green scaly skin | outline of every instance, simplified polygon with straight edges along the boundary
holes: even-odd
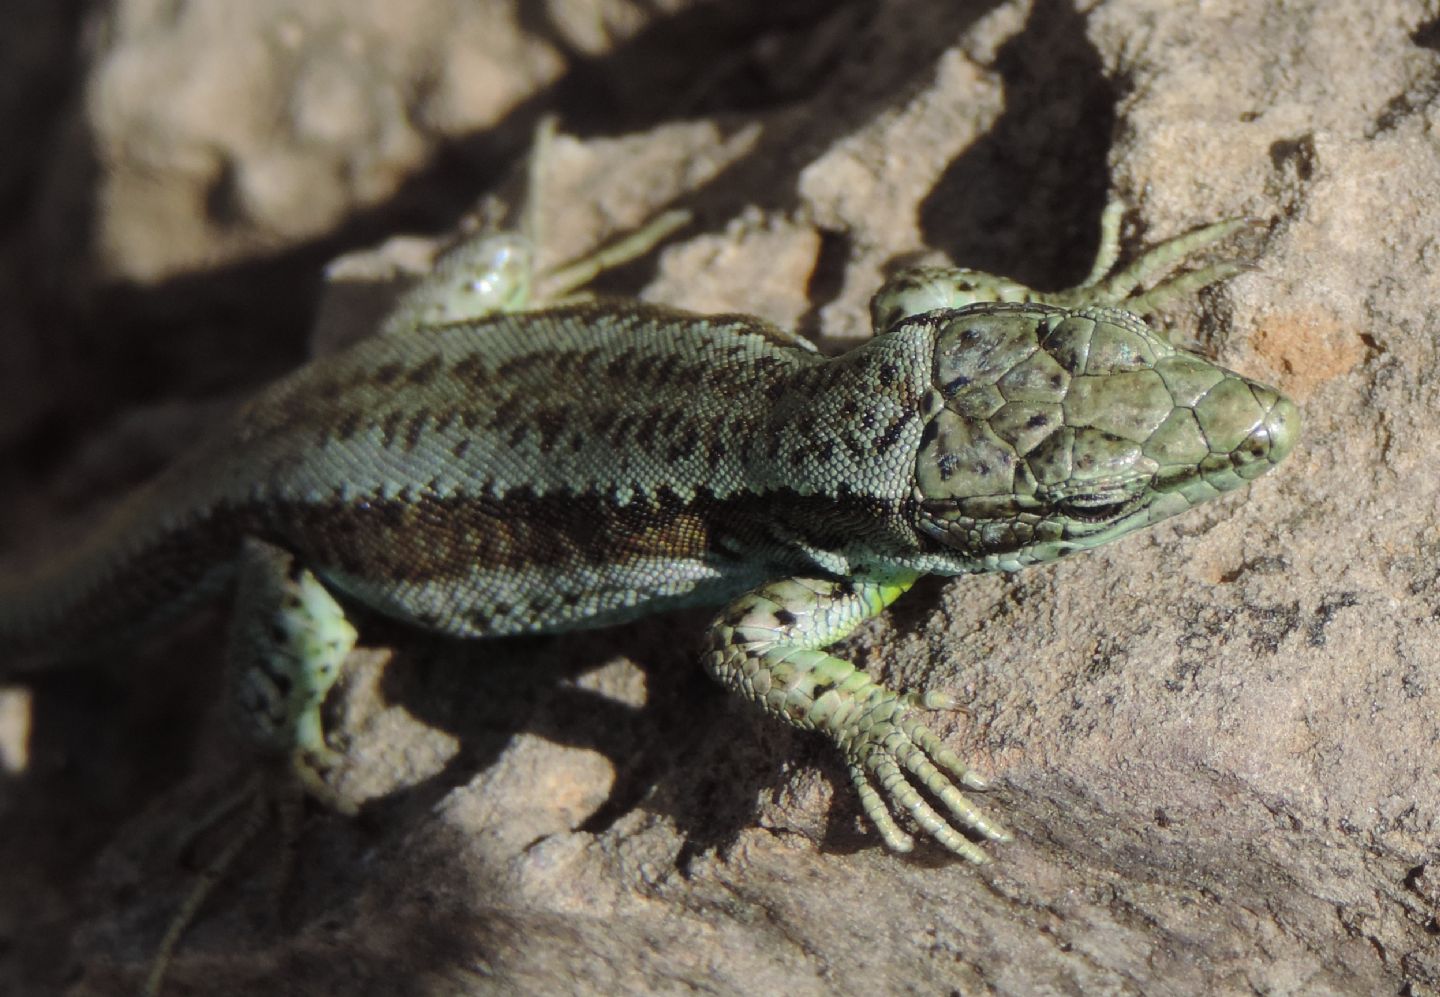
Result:
[[[327,794],[317,772],[333,760],[321,737],[318,709],[355,637],[341,606],[347,600],[428,629],[468,638],[559,631],[618,622],[679,605],[726,605],[710,630],[704,664],[721,684],[780,720],[827,736],[843,754],[864,810],[893,850],[913,847],[894,814],[901,811],[940,845],[976,863],[986,858],[972,838],[1008,838],[960,792],[985,785],[922,723],[922,710],[950,703],[940,694],[897,695],[825,649],[900,596],[920,575],[1012,570],[1097,546],[1248,483],[1283,460],[1298,435],[1298,412],[1280,393],[1179,349],[1133,314],[1241,269],[1225,262],[1139,292],[1139,286],[1238,227],[1225,222],[1163,245],[1112,276],[1119,213],[1109,211],[1102,256],[1086,286],[1048,296],[989,274],[934,268],[899,275],[875,296],[876,337],[844,355],[827,359],[797,337],[750,316],[702,316],[636,303],[580,304],[516,313],[530,284],[527,246],[512,235],[467,243],[401,304],[380,335],[305,367],[259,394],[216,437],[131,499],[95,537],[40,576],[0,586],[0,675],[74,654],[240,584],[229,666],[237,713],[263,756],[278,760],[312,793]],[[149,987],[157,991],[166,957],[220,872],[212,868],[165,938]],[[599,266],[648,249],[664,225],[560,279],[571,291]]]

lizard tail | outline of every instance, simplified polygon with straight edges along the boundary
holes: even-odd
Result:
[[[213,516],[174,517],[171,521],[156,515],[155,485],[137,492],[80,544],[24,575],[0,578],[0,677],[28,672],[95,652],[182,614],[225,587],[240,539],[217,527]],[[229,546],[223,553],[215,550],[216,544]]]

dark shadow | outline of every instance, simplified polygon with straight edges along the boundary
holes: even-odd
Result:
[[[1440,52],[1440,18],[1431,18],[1418,24],[1415,29],[1411,32],[1410,39],[1416,46],[1425,48]]]
[[[1370,138],[1394,130],[1404,121],[1415,114],[1424,112],[1433,102],[1440,89],[1440,75],[1432,72],[1427,78],[1413,81],[1388,101],[1376,115],[1365,137]],[[1433,18],[1419,23],[1409,35],[1409,40],[1417,47],[1440,52],[1440,18]]]
[[[560,745],[590,750],[607,757],[615,768],[615,782],[606,801],[579,829],[599,834],[642,802],[674,820],[683,834],[716,846],[730,842],[753,816],[756,795],[766,779],[779,778],[781,756],[761,774],[734,771],[733,737],[716,737],[717,727],[769,723],[756,711],[733,711],[725,693],[705,675],[699,661],[700,640],[714,612],[704,609],[671,613],[639,624],[551,636],[478,642],[431,639],[415,654],[387,669],[382,693],[429,726],[452,733],[461,747],[442,772],[383,801],[382,807],[403,822],[427,811],[455,786],[466,784],[495,761],[516,733],[526,732]],[[575,680],[616,656],[636,662],[645,672],[646,701],[638,709],[576,685]]]
[[[219,667],[195,668],[194,662],[213,660],[220,620],[209,613],[188,623],[162,641],[141,642],[131,654],[106,656],[86,667],[64,668],[27,677],[32,702],[24,775],[0,775],[0,891],[8,927],[19,929],[14,939],[0,937],[0,990],[15,980],[25,981],[20,992],[59,992],[97,954],[76,943],[76,923],[114,924],[107,914],[133,912],[141,902],[155,899],[144,883],[132,881],[112,893],[109,882],[98,878],[96,857],[126,843],[125,826],[199,771],[219,777],[234,774],[212,771],[206,762],[225,712],[217,708],[221,676]],[[161,836],[151,842],[170,864],[177,858]]]
[[[1099,54],[1087,38],[1084,16],[1076,11],[1073,0],[1036,0],[1023,31],[1009,39],[998,52],[994,67],[1005,83],[1005,110],[992,129],[949,166],[920,210],[927,243],[946,252],[957,264],[1009,276],[1045,290],[1072,286],[1086,275],[1098,243],[1098,220],[1106,202],[1109,183],[1107,156],[1115,124],[1116,85],[1107,78]]]

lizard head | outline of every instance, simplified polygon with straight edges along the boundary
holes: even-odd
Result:
[[[923,318],[936,323],[933,383],[915,475],[920,530],[957,555],[964,570],[1014,569],[1099,545],[1244,485],[1278,464],[1292,449],[1301,425],[1295,405],[1276,391],[1175,347],[1131,313],[1107,308],[1065,309],[1033,304],[986,305],[933,313]]]

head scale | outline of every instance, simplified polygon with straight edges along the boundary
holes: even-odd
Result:
[[[1018,568],[1098,545],[1234,489],[1268,471],[1288,454],[1300,430],[1296,406],[1276,391],[1174,347],[1132,313],[1107,308],[1063,309],[1036,304],[988,305],[925,314],[922,320],[936,323],[932,394],[915,473],[920,530],[954,553],[971,570]]]

